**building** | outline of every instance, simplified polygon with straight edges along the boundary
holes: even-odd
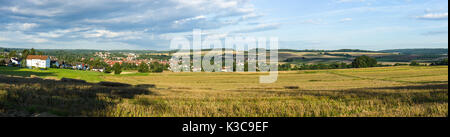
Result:
[[[36,55],[29,55],[28,57],[27,55],[26,61],[27,67],[30,68],[34,67],[39,68],[50,68],[50,64],[51,62],[49,57],[48,56]]]
[[[17,65],[15,66],[20,65],[20,60],[17,58],[11,58],[11,61],[10,61],[12,65]]]
[[[50,63],[53,68],[54,65],[57,69],[58,68],[60,67],[60,63],[56,60],[51,60],[51,63]]]

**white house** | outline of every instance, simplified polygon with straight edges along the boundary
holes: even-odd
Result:
[[[20,63],[19,59],[15,58],[11,58],[11,63],[15,65],[20,65]]]
[[[49,57],[48,56],[36,55],[29,55],[26,60],[27,67],[32,68],[32,67],[41,68],[50,68],[50,64],[51,62]]]

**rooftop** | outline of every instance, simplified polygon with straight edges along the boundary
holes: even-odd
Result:
[[[46,60],[50,57],[47,56],[39,55],[29,55],[28,54],[27,59],[35,59]]]

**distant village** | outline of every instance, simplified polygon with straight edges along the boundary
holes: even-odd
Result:
[[[128,70],[137,70],[143,66],[148,68],[150,70],[154,67],[159,67],[160,69],[167,70],[169,65],[168,63],[168,59],[140,58],[139,59],[140,55],[135,53],[120,53],[120,56],[113,56],[118,54],[112,54],[109,52],[96,52],[90,57],[81,57],[81,59],[73,59],[69,62],[68,59],[61,59],[56,56],[45,55],[45,53],[41,52],[40,52],[33,49],[29,50],[25,50],[19,53],[16,51],[0,51],[0,66],[13,67],[17,67],[43,69],[51,68],[70,69],[78,70],[93,71],[104,72],[110,69],[116,65],[120,65],[121,69]]]

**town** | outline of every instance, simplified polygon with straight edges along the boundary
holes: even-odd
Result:
[[[143,53],[139,54],[130,52],[119,52],[111,53],[107,51],[100,51],[94,52],[90,51],[86,51],[67,54],[61,53],[65,51],[47,52],[40,51],[32,48],[32,49],[13,50],[11,49],[0,49],[0,66],[15,67],[19,67],[33,69],[40,69],[44,70],[50,68],[80,70],[119,74],[124,70],[136,70],[143,73],[152,72],[158,73],[169,69],[169,66],[168,62],[169,58],[167,55],[148,53]]]
[[[78,70],[120,74],[124,71],[136,71],[142,73],[159,73],[165,71],[179,72],[181,70],[184,72],[206,72],[209,70],[199,66],[195,66],[193,60],[183,64],[182,60],[178,60],[179,65],[170,65],[170,62],[177,62],[171,56],[178,57],[176,51],[127,50],[106,51],[98,50],[74,50],[24,49],[0,48],[0,66],[17,67],[33,69],[46,69],[50,68]],[[448,49],[423,49],[411,50],[407,49],[399,50],[371,51],[344,49],[339,50],[280,50],[278,63],[278,71],[284,71],[307,70],[342,69],[372,67],[407,66],[425,66],[448,65]],[[249,58],[248,54],[244,54],[244,61],[237,60],[236,55],[230,56],[225,56],[222,60],[231,59],[236,60],[230,67],[218,62],[211,61],[212,72],[225,72],[252,71],[249,68],[249,62],[255,62]],[[370,61],[366,63],[359,64],[357,60]],[[201,51],[207,53],[207,52],[217,54],[214,51],[205,50]],[[256,66],[256,71],[261,71],[260,66]],[[188,54],[182,52],[181,55]],[[205,55],[201,54],[203,59]],[[237,70],[239,68],[244,70]]]

